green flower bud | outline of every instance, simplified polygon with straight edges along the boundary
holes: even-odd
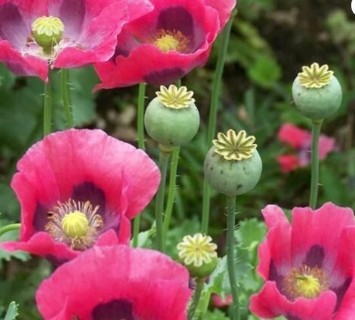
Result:
[[[32,34],[34,39],[39,46],[42,47],[44,53],[51,54],[54,46],[58,44],[62,39],[64,31],[64,24],[59,18],[50,16],[48,17],[45,16],[38,18],[33,22],[32,27]]]
[[[198,130],[200,122],[200,118],[198,110],[194,104],[193,93],[192,91],[187,91],[187,87],[182,87],[178,88],[171,84],[168,88],[161,86],[160,91],[156,93],[157,97],[152,100],[147,107],[145,114],[144,121],[146,130],[150,137],[163,146],[172,147],[184,145],[192,139],[196,134]]]
[[[233,130],[228,130],[226,134],[220,133],[217,135],[217,139],[213,141],[213,145],[206,156],[204,164],[204,171],[205,177],[211,186],[220,193],[230,196],[234,196],[243,194],[253,189],[259,180],[262,172],[262,161],[256,149],[255,137],[251,136],[247,137],[246,132],[243,130],[237,133]]]
[[[218,246],[210,241],[213,239],[209,236],[203,235],[200,233],[198,233],[193,236],[188,235],[184,237],[182,242],[180,242],[177,246],[179,258],[184,266],[188,269],[191,276],[197,278],[204,278],[210,275],[215,269],[218,263],[218,259],[216,250]]]
[[[293,99],[297,109],[305,116],[313,120],[319,120],[327,118],[336,112],[340,106],[342,101],[342,90],[337,78],[333,75],[333,71],[328,70],[328,65],[324,65],[319,67],[318,63],[313,63],[310,67],[304,66],[302,68],[302,72],[298,74],[298,75],[294,81],[292,88]]]

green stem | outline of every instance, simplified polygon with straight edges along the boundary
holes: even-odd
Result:
[[[161,180],[157,194],[156,199],[155,217],[156,219],[156,245],[158,250],[164,252],[165,247],[165,243],[163,241],[163,227],[164,205],[165,190],[166,182],[167,170],[171,153],[172,152],[165,152],[160,149],[159,156],[159,166],[161,173]]]
[[[163,242],[165,242],[166,237],[169,227],[172,215],[173,206],[175,198],[176,184],[176,176],[179,159],[180,147],[175,147],[172,153],[172,157],[170,166],[169,185],[168,190],[167,203],[165,217],[163,225]]]
[[[143,150],[145,149],[144,136],[144,114],[145,100],[146,84],[144,83],[140,83],[138,88],[137,113],[137,129],[138,143],[138,147]],[[133,226],[133,247],[137,247],[138,245],[138,236],[140,231],[141,219],[141,214],[134,219]]]
[[[235,227],[236,205],[236,198],[234,197],[226,196],[227,221],[227,261],[229,278],[232,296],[233,298],[233,302],[231,310],[232,310],[232,320],[240,320],[239,304],[237,283],[237,279],[235,261],[235,250],[234,246],[235,242],[234,235]]]
[[[138,92],[138,96],[137,123],[137,128],[138,142],[138,146],[139,148],[144,150],[145,148],[144,133],[144,121],[145,101],[146,85],[145,83],[141,83],[139,85]]]
[[[69,128],[73,128],[74,126],[74,122],[73,115],[71,98],[70,89],[69,74],[69,70],[67,69],[61,69],[61,89],[64,108],[65,115],[67,123],[66,122],[66,127]]]
[[[315,120],[311,122],[313,126],[312,128],[312,132],[311,167],[311,185],[310,198],[309,203],[311,208],[314,209],[317,207],[318,188],[319,184],[319,153],[318,149],[320,132],[321,131],[321,127],[323,120]]]
[[[10,224],[5,226],[1,228],[0,229],[0,237],[4,234],[11,231],[18,230],[20,228],[21,224],[20,223],[16,223],[14,224]]]
[[[212,87],[211,101],[210,110],[207,133],[207,143],[209,147],[215,134],[216,128],[216,122],[220,95],[222,78],[225,61],[229,40],[233,19],[231,18],[225,27],[221,35],[221,40],[219,49],[217,62],[216,69],[214,75]],[[202,225],[201,227],[202,233],[207,234],[208,230],[210,210],[210,202],[211,188],[205,179],[203,185],[203,194],[202,217]]]
[[[205,278],[196,278],[195,280],[196,286],[194,292],[192,301],[189,307],[188,314],[188,320],[192,320],[198,305],[200,300],[201,294],[203,290],[205,281]]]
[[[52,90],[51,85],[52,87],[51,78],[51,71],[49,71],[48,74],[48,80],[45,84],[44,91],[44,117],[43,122],[44,120],[43,127],[43,135],[45,136],[52,132]]]

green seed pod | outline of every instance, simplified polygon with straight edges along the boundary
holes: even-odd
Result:
[[[211,242],[212,238],[206,235],[202,235],[201,233],[198,233],[193,236],[188,235],[184,237],[182,242],[180,242],[177,246],[179,258],[182,264],[188,269],[191,276],[195,278],[204,278],[209,276],[215,269],[218,263],[218,259],[216,249],[217,249],[217,245]]]
[[[34,39],[39,46],[42,47],[44,53],[51,54],[54,46],[59,43],[62,39],[64,31],[64,24],[59,18],[50,16],[48,17],[45,16],[38,18],[33,22],[32,27],[32,34]]]
[[[337,78],[333,75],[333,71],[328,70],[328,65],[324,65],[319,67],[318,63],[313,63],[310,67],[304,66],[301,73],[299,73],[293,83],[292,90],[293,99],[297,109],[299,110],[301,114],[313,120],[321,120],[329,117],[337,111],[341,104],[342,100],[342,90]]]
[[[178,88],[171,84],[168,88],[161,86],[160,91],[156,93],[157,97],[152,100],[147,107],[145,114],[144,121],[146,130],[149,136],[163,146],[172,147],[184,145],[192,139],[196,134],[198,130],[200,122],[200,118],[198,110],[194,104],[193,93],[192,91],[187,91],[187,87],[182,87]]]
[[[255,137],[251,136],[247,137],[244,130],[237,133],[233,130],[228,130],[226,134],[219,133],[216,140],[213,140],[214,147],[212,146],[205,158],[204,167],[205,178],[214,189],[223,194],[230,196],[234,196],[243,194],[253,189],[256,185],[260,178],[262,170],[262,161],[256,149]]]

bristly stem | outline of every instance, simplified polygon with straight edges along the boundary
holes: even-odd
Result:
[[[173,206],[175,198],[176,184],[176,177],[180,151],[180,147],[175,147],[172,153],[170,168],[169,183],[167,199],[166,212],[164,221],[163,226],[163,241],[164,243],[168,232],[171,219],[172,215]]]
[[[46,83],[45,81],[44,92],[44,108],[43,129],[43,136],[45,136],[52,132],[52,84],[51,80],[52,80],[51,74],[52,72],[50,69],[48,73],[48,79]]]
[[[311,158],[311,184],[310,199],[309,204],[312,209],[316,209],[317,205],[318,192],[319,180],[319,138],[322,124],[323,120],[313,120],[312,123],[312,135]]]
[[[146,84],[144,83],[140,83],[138,88],[137,115],[137,128],[138,142],[138,146],[139,148],[144,150],[145,148],[144,126],[144,120],[145,102]]]
[[[188,310],[188,320],[192,320],[194,316],[196,310],[200,300],[201,294],[203,290],[205,281],[205,278],[195,278],[195,283],[196,285],[191,303]]]
[[[164,204],[165,192],[166,182],[167,170],[171,153],[172,152],[167,152],[160,150],[159,155],[159,166],[161,173],[161,180],[157,194],[156,199],[155,215],[156,221],[156,246],[159,251],[164,252],[165,248],[165,244],[163,240],[163,226],[164,208]]]
[[[72,106],[70,89],[69,74],[69,70],[67,69],[62,69],[60,70],[61,76],[61,89],[64,108],[66,120],[66,127],[68,128],[72,128],[74,127],[74,123]]]
[[[140,83],[138,87],[137,111],[137,128],[138,144],[138,148],[144,150],[145,148],[144,125],[144,119],[145,99],[146,87],[146,83]],[[133,247],[137,247],[138,245],[138,236],[140,231],[141,219],[141,214],[134,219],[133,226]]]
[[[13,223],[15,224],[10,224],[5,226],[1,228],[0,229],[0,237],[4,234],[11,231],[18,230],[19,230],[19,229],[21,225],[20,223]]]
[[[225,27],[221,35],[221,40],[219,49],[217,62],[216,69],[214,75],[212,87],[211,101],[210,110],[207,133],[207,145],[210,146],[212,140],[215,135],[216,128],[216,124],[221,86],[223,72],[227,50],[229,41],[233,18],[231,18]],[[207,234],[208,230],[210,210],[210,200],[211,188],[205,178],[203,184],[203,193],[202,216],[202,223],[201,230],[203,234]]]
[[[236,202],[236,198],[234,197],[226,196],[227,225],[227,262],[229,278],[231,290],[233,301],[231,311],[232,309],[232,320],[240,320],[240,311],[238,293],[237,280],[235,260],[235,241],[234,234],[235,230]]]

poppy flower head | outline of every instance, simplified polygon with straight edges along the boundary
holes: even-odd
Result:
[[[355,236],[355,224],[352,210],[339,207],[331,203],[327,203],[319,209],[314,211],[309,208],[296,208],[292,210],[292,222],[290,223],[281,209],[277,206],[269,205],[263,211],[265,222],[268,228],[268,232],[266,238],[259,247],[259,259],[258,272],[266,282],[260,292],[252,296],[250,302],[250,310],[256,315],[263,318],[272,318],[284,315],[287,319],[300,319],[307,320],[318,319],[322,320],[337,319],[347,319],[347,315],[352,315],[355,311],[355,306],[352,300],[355,292],[354,269],[354,256],[348,253],[354,251],[354,242],[350,240]]]
[[[180,78],[194,68],[203,65],[207,60],[212,44],[227,21],[236,2],[235,0],[228,0],[221,2],[202,0],[189,1],[183,0],[166,1],[162,0],[151,0],[154,7],[152,11],[125,26],[117,38],[117,45],[115,55],[107,62],[95,64],[95,68],[102,82],[96,89],[127,86],[142,82],[146,82],[155,85],[168,85]]]
[[[139,17],[153,8],[149,1],[143,0],[138,3],[130,0],[100,0],[96,1],[82,0],[60,0],[56,1],[26,0],[0,0],[0,62],[5,63],[10,70],[19,75],[36,76],[47,81],[48,67],[59,68],[75,68],[101,61],[107,61],[114,53],[117,36],[121,31],[124,24]]]
[[[278,140],[291,148],[291,153],[279,155],[277,158],[281,171],[286,173],[294,170],[298,168],[309,166],[311,159],[311,147],[312,137],[311,132],[300,128],[290,123],[284,123],[279,130],[278,135]],[[337,149],[335,139],[324,135],[320,135],[319,140],[319,159],[324,160],[329,153]]]
[[[130,220],[139,213],[149,202],[155,193],[159,184],[160,176],[159,170],[153,161],[142,151],[109,136],[100,130],[78,130],[72,129],[51,134],[31,147],[18,163],[18,171],[14,176],[11,184],[21,204],[21,218],[20,241],[0,244],[4,248],[10,250],[22,250],[42,256],[51,257],[57,260],[67,260],[77,256],[79,252],[96,245],[123,243],[128,243],[130,236]]]
[[[122,319],[131,320],[135,319],[146,320],[154,319],[165,320],[186,320],[187,305],[192,291],[188,288],[189,278],[187,270],[181,265],[175,262],[168,257],[156,251],[145,249],[133,249],[123,245],[109,246],[95,247],[86,251],[76,258],[61,266],[47,279],[42,282],[37,291],[36,296],[37,306],[43,318],[60,320],[75,319]]]

